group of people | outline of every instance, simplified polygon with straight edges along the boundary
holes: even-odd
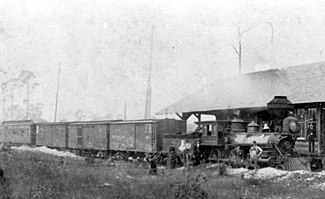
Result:
[[[175,168],[182,163],[179,162],[181,162],[185,165],[188,158],[187,155],[188,155],[186,150],[183,151],[182,158],[184,160],[180,160],[179,156],[178,156],[176,148],[173,142],[172,144],[171,142],[170,147],[168,152],[167,167],[171,169],[175,169]],[[157,173],[157,167],[160,156],[160,154],[156,153],[150,153],[149,155],[148,153],[147,159],[150,165],[150,167],[149,174],[154,175],[158,174]]]
[[[250,158],[249,160],[252,165],[253,163],[255,170],[258,166],[258,160],[261,155],[263,151],[263,149],[262,148],[258,146],[256,141],[253,141],[253,145],[251,147],[249,151]],[[168,168],[173,169],[177,167],[177,152],[175,147],[173,143],[171,143],[171,145],[169,149],[169,154],[167,163],[168,167]],[[156,153],[152,153],[147,157],[148,163],[149,161],[150,167],[149,174],[153,175],[157,175],[157,168],[159,156],[160,155]],[[186,162],[183,163],[186,164]]]

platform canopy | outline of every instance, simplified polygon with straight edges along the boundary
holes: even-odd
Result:
[[[237,109],[266,107],[268,102],[269,102],[276,96],[286,96],[294,104],[299,104],[319,102],[325,102],[325,61],[317,63],[280,68],[257,72],[228,77],[220,78],[211,84],[167,107],[158,112],[157,114],[176,113],[195,113],[219,110]]]

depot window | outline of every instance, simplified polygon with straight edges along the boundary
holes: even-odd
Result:
[[[307,133],[310,122],[311,124],[312,122],[315,127],[316,125],[316,108],[299,108],[301,109],[297,109],[294,111],[294,115],[299,121],[300,127],[300,131],[298,137],[298,138],[305,139],[307,138]]]

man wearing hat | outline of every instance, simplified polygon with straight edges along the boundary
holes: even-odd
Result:
[[[310,122],[309,125],[307,132],[307,136],[309,141],[309,153],[314,153],[314,144],[316,136],[316,130],[313,122]]]

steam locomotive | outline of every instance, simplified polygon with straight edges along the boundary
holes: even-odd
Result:
[[[268,111],[267,114],[272,118],[269,122],[265,122],[263,128],[253,121],[249,123],[238,118],[237,114],[233,120],[221,120],[198,122],[198,128],[202,135],[201,137],[199,149],[201,153],[201,159],[208,161],[225,161],[229,163],[233,166],[242,166],[247,164],[249,157],[249,150],[254,140],[263,150],[259,162],[260,165],[270,166],[283,169],[284,158],[297,156],[297,154],[294,148],[296,139],[300,129],[298,119],[294,117],[291,111],[293,110],[293,105],[285,96],[277,96],[267,104]]]

